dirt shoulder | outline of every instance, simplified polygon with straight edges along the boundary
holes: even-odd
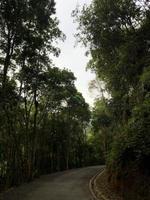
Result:
[[[95,193],[97,198],[100,200],[123,200],[123,199],[120,195],[115,193],[111,187],[109,185],[107,180],[108,180],[105,169],[103,172],[96,176],[96,177],[93,181],[93,187],[94,193]]]

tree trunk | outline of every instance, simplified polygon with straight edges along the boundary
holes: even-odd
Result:
[[[5,89],[7,77],[8,70],[10,63],[11,58],[13,53],[14,45],[13,36],[11,36],[11,34],[9,30],[8,30],[7,45],[7,49],[5,58],[4,63],[3,72],[2,85],[3,91],[5,94]]]

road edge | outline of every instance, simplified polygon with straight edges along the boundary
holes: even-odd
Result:
[[[110,200],[104,196],[98,189],[96,183],[97,178],[102,175],[105,171],[105,168],[104,168],[102,169],[98,172],[95,174],[97,175],[95,175],[90,179],[89,184],[89,189],[92,196],[92,199],[95,200]]]

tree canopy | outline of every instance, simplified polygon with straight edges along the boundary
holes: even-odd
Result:
[[[60,69],[54,66],[51,55],[58,56],[61,50],[55,45],[56,41],[65,39],[64,35],[59,28],[59,22],[55,15],[55,2],[52,0],[21,0],[2,0],[0,3],[0,96],[0,184],[0,190],[6,189],[12,186],[21,184],[22,182],[29,181],[42,174],[83,166],[87,164],[86,153],[88,150],[86,131],[90,118],[90,113],[89,106],[85,101],[81,93],[78,92],[75,86],[76,79],[71,71],[64,69]]]
[[[150,134],[149,120],[150,114],[149,106],[150,104],[149,99],[150,91],[149,82],[150,78],[149,74],[150,64],[150,5],[149,1],[143,0],[121,0],[117,1],[109,0],[93,0],[89,6],[84,6],[82,10],[76,9],[73,13],[73,15],[78,24],[77,40],[86,46],[92,58],[88,64],[88,68],[95,72],[99,80],[104,82],[105,90],[109,95],[110,98],[105,98],[105,105],[102,109],[103,102],[98,108],[99,100],[95,106],[93,113],[93,128],[101,133],[104,128],[104,135],[112,135],[112,138],[110,142],[110,147],[107,153],[107,168],[113,184],[118,183],[120,180],[126,184],[126,180],[135,180],[134,185],[140,183],[141,190],[133,195],[135,199],[141,199],[140,192],[145,194],[144,199],[149,199],[147,184],[146,181],[141,188],[142,182],[140,178],[137,182],[135,174],[140,174],[139,177],[149,175],[149,163],[150,153],[149,149],[150,145]],[[121,188],[123,191],[127,186],[126,185]],[[129,195],[126,199],[133,199]],[[122,184],[120,183],[120,188]]]

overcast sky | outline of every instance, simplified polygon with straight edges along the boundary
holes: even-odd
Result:
[[[90,80],[94,79],[94,75],[93,73],[92,75],[90,71],[87,72],[85,68],[87,63],[89,59],[85,56],[85,53],[86,49],[82,48],[78,45],[78,46],[74,48],[75,42],[74,34],[76,33],[76,26],[73,22],[71,15],[72,10],[74,10],[78,4],[83,5],[84,3],[88,4],[92,1],[90,0],[56,0],[56,6],[57,16],[60,22],[60,28],[66,36],[67,37],[64,43],[60,43],[59,46],[61,50],[61,55],[57,58],[54,61],[57,67],[70,69],[75,75],[77,79],[76,84],[77,89],[82,93],[87,103],[91,104],[92,105],[94,97],[88,90],[88,85],[90,81]]]

